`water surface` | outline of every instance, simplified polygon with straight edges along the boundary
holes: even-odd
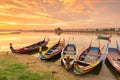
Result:
[[[45,36],[49,37],[50,40],[47,46],[49,47],[56,43],[56,41],[57,43],[60,37],[62,37],[60,38],[64,37],[66,41],[66,43],[70,43],[71,42],[76,44],[79,54],[80,53],[86,48],[88,47],[92,39],[92,44],[93,46],[97,46],[97,47],[99,46],[99,42],[97,38],[97,34],[93,34],[81,33],[64,33],[60,35],[57,35],[53,33],[49,33],[37,32],[23,32],[19,34],[14,34],[0,35],[0,51],[10,51],[9,46],[10,43],[12,43],[14,48],[19,48],[30,45],[39,41],[43,40]],[[103,80],[107,78],[105,77],[108,76],[107,79],[110,80],[116,80],[115,75],[114,77],[108,68],[107,68],[105,64],[103,64],[102,69],[100,72],[101,73],[97,76],[95,76],[91,75],[94,77],[101,77],[101,79],[99,80]],[[116,47],[116,42],[117,40],[120,44],[120,36],[116,35],[112,35],[110,46],[111,47]],[[105,44],[106,46],[106,43],[109,41],[104,40],[100,40],[101,45],[100,43],[101,50]],[[105,47],[102,52],[104,55],[106,51],[105,49]],[[36,57],[37,57],[40,55],[38,54],[33,55]]]
[[[98,43],[97,34],[93,34],[77,33],[66,33],[59,35],[57,35],[53,33],[49,33],[35,32],[23,32],[20,34],[12,34],[4,35],[0,35],[0,50],[3,51],[10,51],[9,48],[9,44],[12,43],[15,48],[19,48],[25,46],[30,45],[36,42],[43,40],[45,36],[49,37],[50,41],[48,45],[51,45],[57,42],[60,37],[64,37],[66,41],[66,43],[70,42],[74,42],[77,46],[78,49],[81,49],[83,46],[83,48],[88,46],[91,40],[92,40],[93,44],[93,46],[98,46]],[[114,35],[112,35],[111,42],[110,46],[112,47],[116,47],[116,41],[120,42],[118,41],[120,41],[120,36]],[[101,48],[108,42],[104,40],[99,41],[101,42]]]

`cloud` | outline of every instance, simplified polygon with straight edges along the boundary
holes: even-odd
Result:
[[[69,15],[76,18],[75,14],[80,15],[88,16],[87,15],[89,12],[90,14],[90,11],[92,8],[91,2],[88,0],[83,0],[85,1],[81,0],[59,0],[61,1],[56,0],[52,1],[54,0],[37,0],[33,1],[35,0],[31,1],[27,0],[21,1],[15,0],[11,0],[7,3],[2,5],[3,6],[0,6],[4,8],[4,12],[10,14],[19,15],[17,14],[22,14],[24,13],[29,15],[30,14],[41,16],[49,16],[50,18],[51,14],[54,18],[58,16],[58,18],[64,16],[68,16],[69,19]],[[69,12],[70,14],[67,13]]]
[[[42,25],[59,26],[72,26],[77,25],[75,26],[82,25],[89,25],[87,26],[94,24],[101,24],[105,22],[109,22],[113,24],[117,24],[118,20],[117,16],[119,16],[120,11],[118,7],[120,7],[119,2],[120,4],[119,0],[98,0],[30,0],[1,0],[0,3],[0,21],[3,25],[2,21],[3,22],[7,22],[3,24],[7,24],[10,22],[11,22],[10,25],[12,22],[19,23],[16,25]],[[106,18],[103,20],[101,19]],[[110,16],[110,20],[109,18]]]
[[[18,25],[18,23],[14,22],[0,22],[0,24],[7,24],[14,25]]]

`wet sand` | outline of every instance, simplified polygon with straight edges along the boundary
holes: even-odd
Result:
[[[115,76],[112,74],[104,62],[103,61],[103,65],[100,73],[99,76],[100,77],[104,80],[116,80]]]
[[[25,65],[29,67],[27,68],[31,71],[36,72],[47,72],[51,74],[51,76],[54,76],[54,80],[116,80],[115,76],[112,74],[106,66],[107,65],[103,64],[102,68],[99,74],[98,75],[96,74],[90,73],[82,75],[76,75],[72,72],[70,72],[66,71],[64,67],[62,65],[61,67],[60,60],[55,61],[57,62],[52,62],[48,61],[47,63],[47,61],[39,60],[39,57],[35,57],[30,55],[25,55],[27,54],[21,55],[15,54],[8,52],[7,55],[4,51],[3,53],[0,53],[1,54],[0,57],[3,57],[8,58],[5,56],[8,56],[12,58],[12,57],[16,57],[12,59],[14,59],[20,63],[24,64]],[[52,75],[52,71],[56,72],[55,73],[55,74]],[[51,78],[50,80],[52,80]]]

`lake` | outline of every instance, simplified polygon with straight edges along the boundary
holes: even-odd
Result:
[[[55,33],[49,33],[45,32],[47,33],[39,32],[22,32],[19,34],[14,34],[0,35],[0,50],[3,51],[10,51],[9,46],[10,43],[12,43],[15,48],[18,48],[33,44],[34,43],[35,43],[44,39],[45,36],[49,37],[50,40],[48,46],[51,45],[52,45],[58,41],[60,37],[64,37],[66,41],[66,43],[70,42],[74,42],[79,50],[80,49],[87,47],[91,41],[92,39],[93,44],[91,45],[96,46],[98,46],[98,43],[97,34],[80,33],[64,33],[60,35],[56,35]],[[116,41],[120,42],[118,41],[120,41],[120,36],[116,35],[112,35],[111,42],[110,46],[112,47],[116,47]],[[108,42],[104,40],[100,40],[101,44],[101,48]]]
[[[48,36],[50,40],[47,46],[49,47],[56,43],[56,41],[57,43],[60,37],[63,38],[61,37],[65,38],[66,42],[67,43],[68,43],[72,42],[76,44],[79,54],[80,53],[86,48],[88,47],[92,39],[92,45],[95,46],[99,46],[99,42],[97,38],[97,34],[83,33],[64,33],[60,35],[56,35],[55,33],[41,32],[22,32],[19,34],[9,34],[5,35],[7,34],[0,35],[0,51],[10,51],[9,46],[10,43],[12,43],[14,48],[19,48],[30,45],[39,41],[43,40],[46,35],[47,38]],[[115,78],[106,66],[107,65],[103,65],[99,75],[97,76],[102,77],[102,80],[106,79],[106,76],[108,80],[116,80]],[[118,35],[114,35],[116,34],[112,35],[110,46],[111,47],[116,47],[116,42],[117,40],[120,44],[120,36]],[[104,40],[100,40],[100,47],[103,48],[104,44],[105,46],[108,41]],[[106,52],[105,47],[102,52],[104,54]],[[40,56],[37,54],[32,55],[36,57]]]

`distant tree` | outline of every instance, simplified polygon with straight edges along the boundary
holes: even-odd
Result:
[[[96,31],[99,31],[99,29],[96,29]]]
[[[59,27],[57,28],[55,28],[55,33],[59,35],[64,31]]]
[[[59,27],[57,28],[55,28],[55,32],[64,31]]]

